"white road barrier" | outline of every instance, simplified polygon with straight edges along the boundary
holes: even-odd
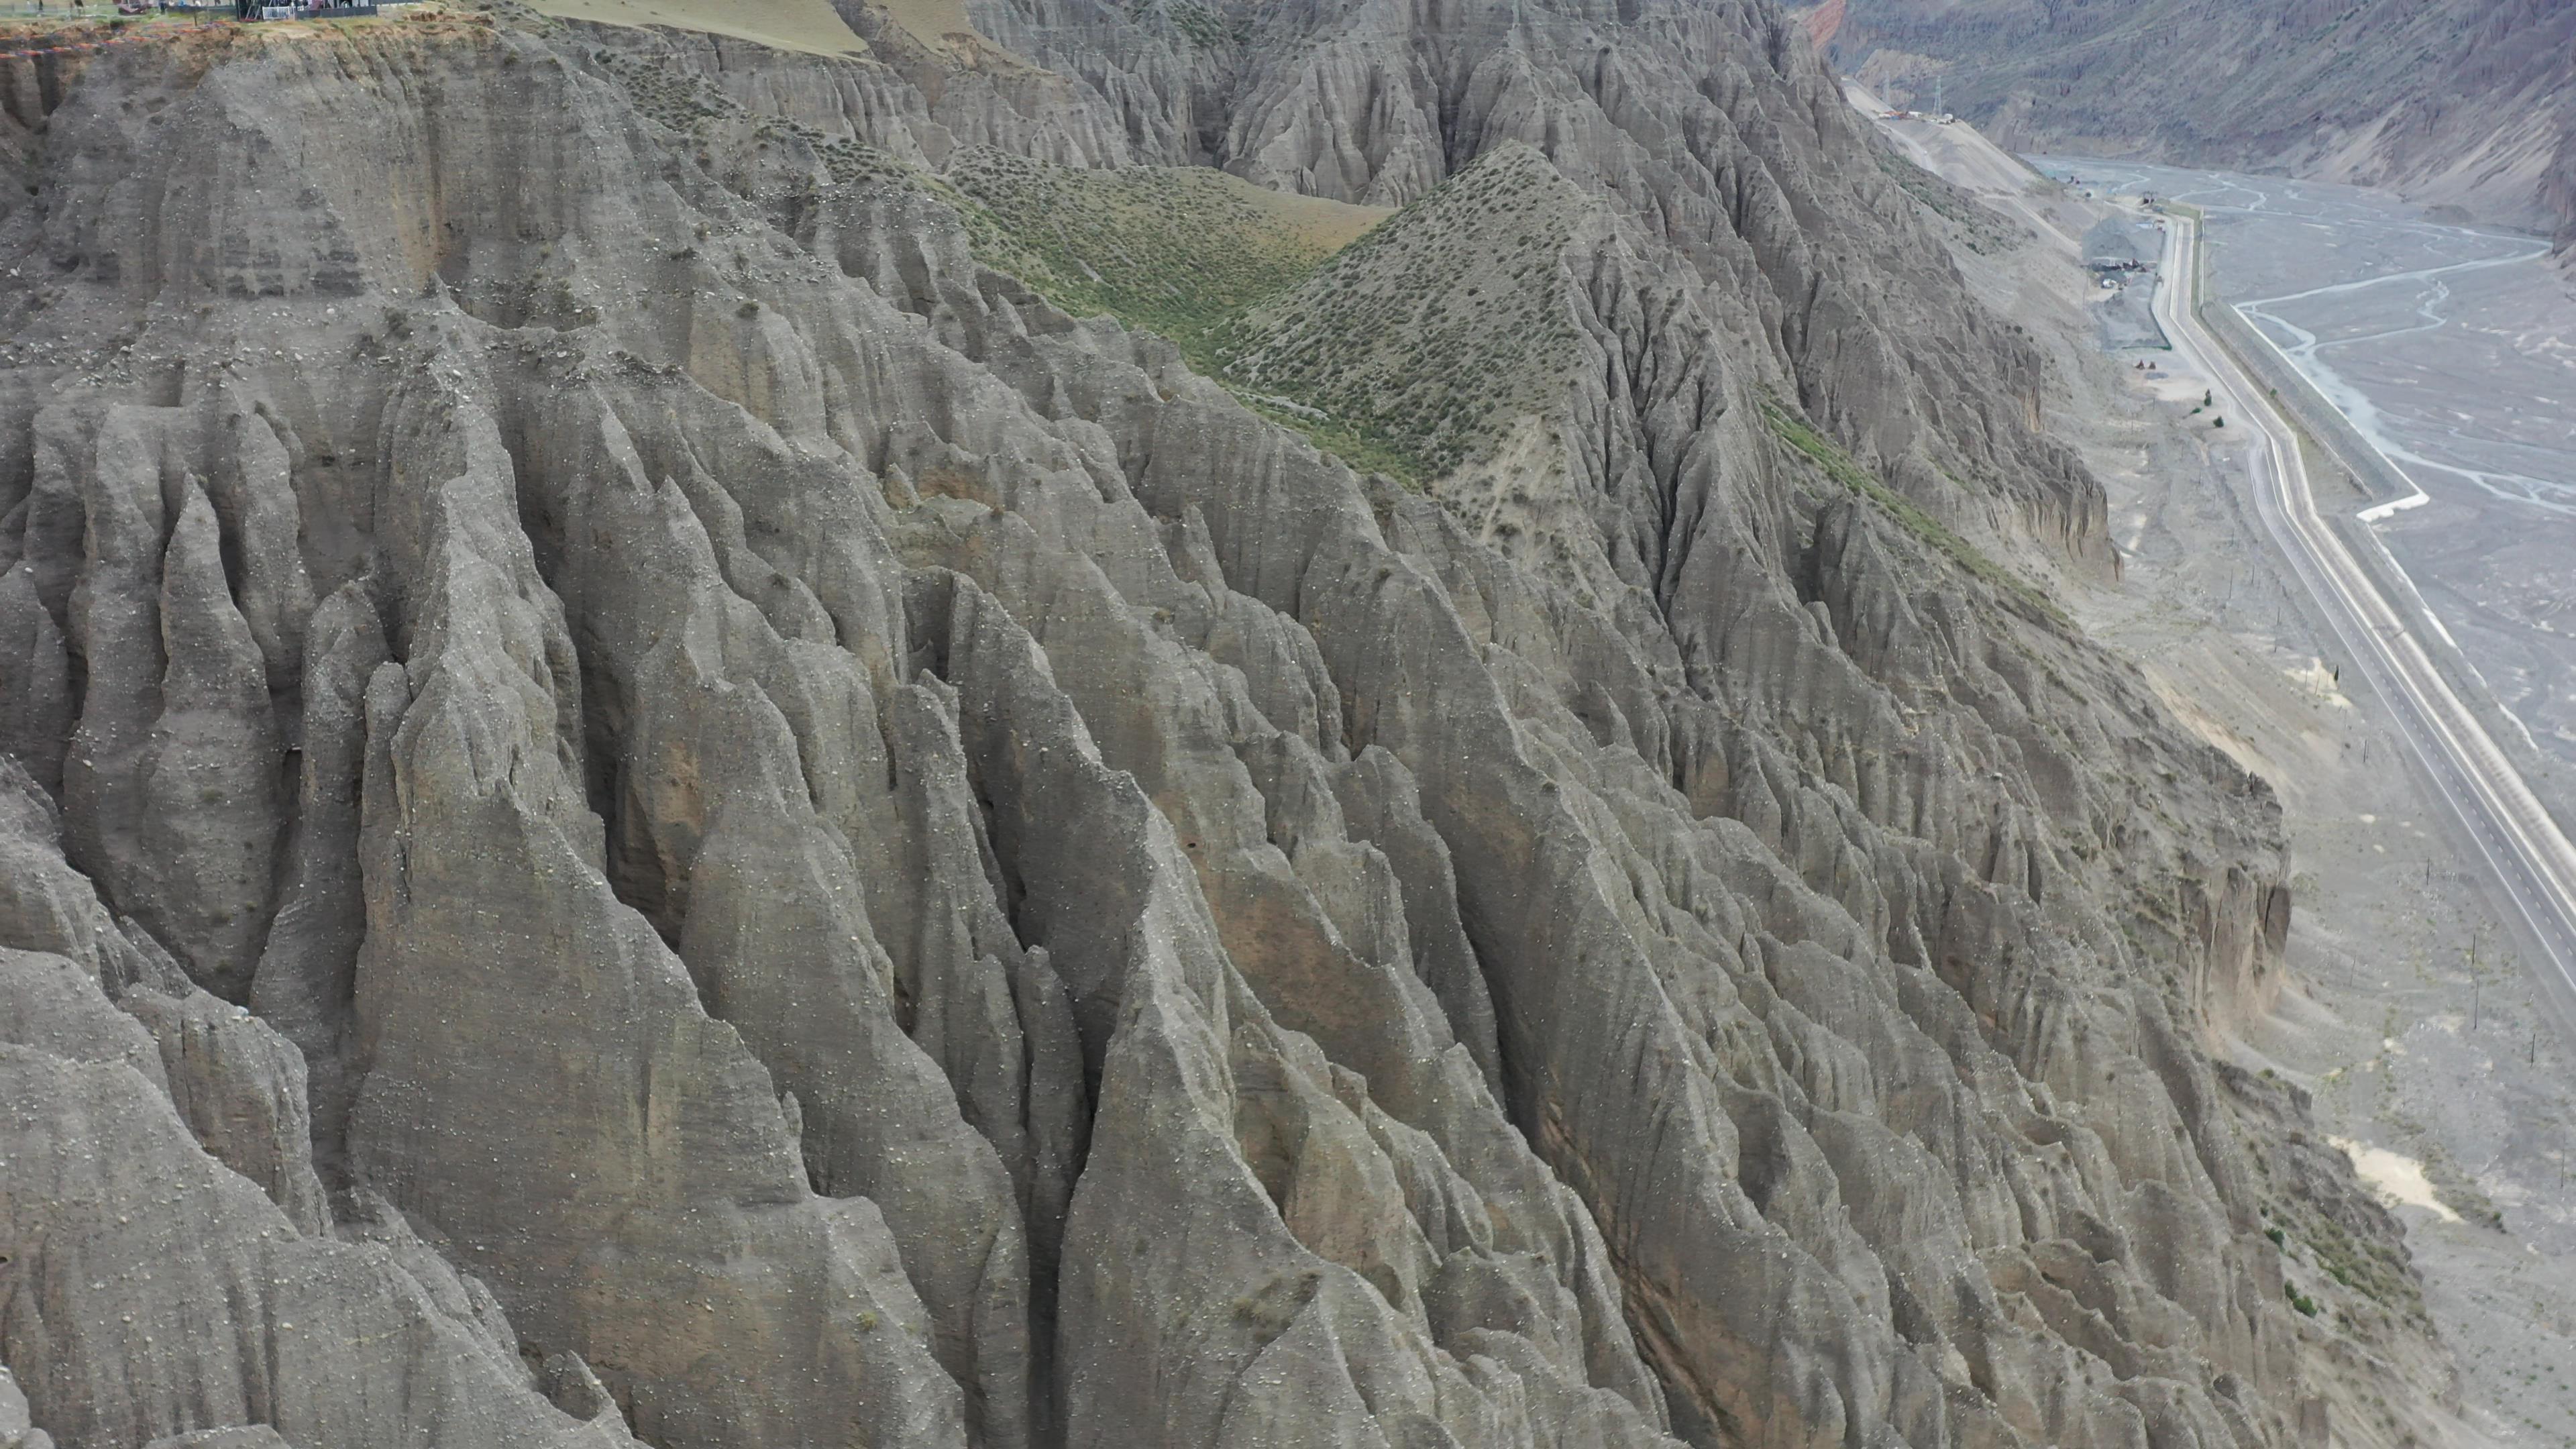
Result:
[[[2231,410],[2256,422],[2252,477],[2258,513],[2342,643],[2396,719],[2400,734],[2489,864],[2546,957],[2544,971],[2569,993],[2576,993],[2576,849],[2426,653],[2399,608],[2393,607],[2317,511],[2295,433],[2271,397],[2203,325],[2197,309],[2199,228],[2196,219],[2177,215],[2167,234],[2168,285],[2159,290],[2157,305],[2178,353],[2208,376]]]

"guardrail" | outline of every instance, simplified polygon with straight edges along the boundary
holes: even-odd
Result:
[[[2197,297],[2197,314],[2243,369],[2265,387],[2272,401],[2333,457],[2373,503],[2372,515],[2414,505],[2425,497],[2421,489],[2354,428],[2349,421],[2257,326],[2233,305],[2212,298],[2204,287]]]
[[[2407,619],[2431,627],[2410,630],[2434,666],[2564,830],[2576,826],[2569,818],[2570,802],[2576,802],[2576,772],[2539,747],[2439,621],[2413,581],[2372,525],[2395,512],[2430,500],[2416,484],[2373,446],[2276,345],[2233,305],[2215,298],[2196,254],[2194,276],[2171,281],[2190,284],[2191,311],[2239,367],[2266,389],[2269,401],[2338,466],[2373,503],[2362,511],[2321,510],[2321,516],[2385,601]],[[2203,226],[2202,245],[2206,245],[2205,222],[2197,208],[2177,207]]]

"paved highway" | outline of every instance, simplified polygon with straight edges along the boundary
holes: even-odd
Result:
[[[2258,514],[2354,659],[2397,720],[2401,734],[2495,872],[2545,957],[2535,964],[2563,1003],[2576,1002],[2576,852],[2506,757],[2432,663],[2409,626],[2408,616],[2390,604],[2316,509],[2295,434],[2258,385],[2239,368],[2196,317],[2200,237],[2196,220],[2176,215],[2168,219],[2165,270],[2155,307],[2177,352],[2213,381],[2225,415],[2253,424],[2258,444],[2250,466]]]

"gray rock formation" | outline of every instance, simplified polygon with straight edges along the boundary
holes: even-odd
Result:
[[[634,1442],[605,1396],[571,1411],[526,1364],[499,1304],[393,1216],[374,1237],[333,1227],[312,1176],[301,1066],[284,1040],[201,990],[176,997],[137,983],[113,1001],[92,966],[47,950],[0,950],[0,1188],[0,1334],[11,1376],[0,1380],[0,1445],[213,1443],[396,1444],[623,1446]],[[20,861],[56,848],[28,825],[45,817],[37,787],[14,763],[0,761],[1,831]],[[0,923],[0,939],[61,939],[70,923],[16,911]]]
[[[53,1449],[54,1442],[50,1434],[32,1426],[27,1399],[8,1370],[0,1367],[0,1449]]]
[[[2337,1161],[2282,1153],[2300,1114],[2211,1066],[2203,1046],[2278,990],[2288,867],[2268,789],[2175,729],[2136,675],[2063,624],[2027,575],[2108,568],[2100,490],[2036,422],[2037,356],[1974,306],[1787,22],[1754,3],[1177,8],[996,0],[945,50],[853,5],[870,59],[799,57],[690,34],[468,15],[112,49],[10,103],[35,190],[0,200],[8,386],[0,389],[0,717],[0,984],[0,1351],[43,1430],[74,1449],[266,1426],[289,1444],[1636,1446],[2286,1445],[2354,1378],[2402,1400],[2443,1387],[2417,1324],[2291,1312],[2263,1216],[2289,1197],[2373,1219]],[[1061,166],[1218,164],[1268,186],[1427,209],[1563,326],[1422,490],[1352,472],[1142,331],[1065,313],[987,260],[1010,247],[936,172],[969,145]],[[1420,266],[1420,312],[1489,305],[1490,269]],[[1306,284],[1337,317],[1383,270],[1360,252]],[[1531,243],[1495,181],[1545,189],[1566,230]],[[1545,527],[1504,536],[1488,505],[1520,488]]]

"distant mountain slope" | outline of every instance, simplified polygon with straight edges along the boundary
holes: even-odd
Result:
[[[2109,150],[2178,161],[2267,168],[2394,188],[2424,202],[2458,204],[2483,220],[2553,230],[2564,245],[2576,242],[2576,7],[2559,0],[2288,0],[2256,6],[2222,0],[1873,0],[1837,1],[1838,21],[1823,38],[1835,63],[1855,76],[1929,99],[1937,73],[1946,105],[2011,144]]]

